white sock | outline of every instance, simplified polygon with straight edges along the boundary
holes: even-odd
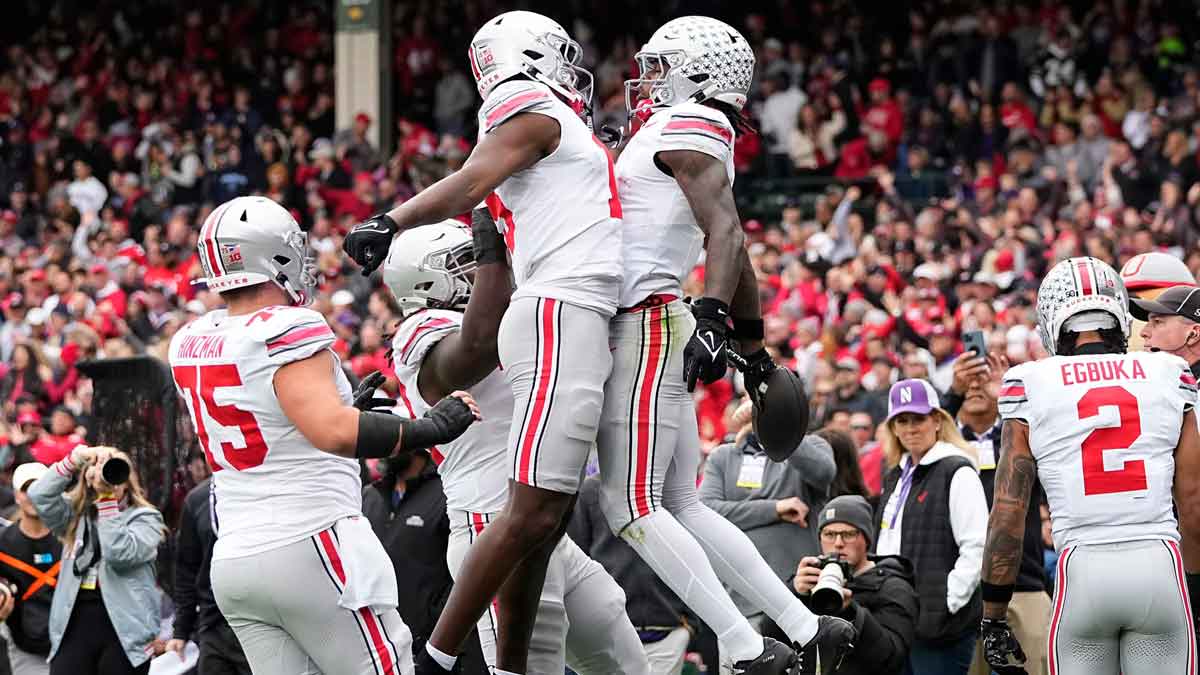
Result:
[[[457,656],[446,654],[437,649],[431,642],[427,641],[425,646],[428,654],[444,669],[449,671],[453,669],[457,660]]]
[[[639,519],[625,528],[621,536],[673,591],[713,630],[722,646],[726,647],[734,662],[756,659],[764,650],[764,642],[738,610],[721,584],[702,548],[691,534],[667,511],[657,511]]]
[[[498,669],[493,669],[493,675],[521,675],[521,674],[503,670],[496,668]]]
[[[818,619],[779,578],[765,561],[752,542],[739,528],[708,507],[698,502],[674,513],[679,522],[691,533],[703,548],[719,578],[726,584],[769,616],[788,636],[794,643],[803,646],[814,637],[818,629]]]

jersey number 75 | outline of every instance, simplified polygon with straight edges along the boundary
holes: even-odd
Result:
[[[242,380],[235,364],[175,366],[171,369],[177,386],[188,399],[197,433],[209,464],[213,472],[224,469],[242,470],[262,465],[268,451],[257,420],[253,414],[231,405],[219,405],[214,398],[214,391],[219,388],[242,386]],[[216,458],[205,421],[205,416],[222,427],[239,429],[243,440],[243,447],[238,447],[227,441],[220,441],[218,445],[223,462]]]

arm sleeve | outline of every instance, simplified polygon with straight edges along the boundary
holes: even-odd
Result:
[[[197,613],[196,576],[202,563],[202,547],[195,524],[194,500],[186,500],[177,538],[174,593],[175,613],[172,638],[186,640],[190,638],[195,628]],[[203,503],[207,508],[207,499]]]
[[[737,446],[731,444],[715,449],[705,464],[704,477],[700,487],[700,501],[744,531],[772,524],[779,521],[779,516],[775,505],[777,500],[751,498],[740,500],[727,499],[725,492],[726,478],[727,471],[732,469],[733,460],[739,452]]]
[[[1033,421],[1033,408],[1030,403],[1026,388],[1025,370],[1019,366],[1007,371],[1003,377],[998,400],[999,411],[1002,419],[1007,420],[1012,419],[1024,421],[1028,423]]]
[[[986,499],[982,485],[974,469],[969,466],[963,466],[953,476],[950,487],[950,521],[953,535],[959,548],[959,555],[947,578],[947,606],[950,612],[954,613],[966,606],[980,582],[984,543],[987,528],[988,512]]]
[[[96,504],[98,512],[97,525],[102,561],[114,571],[120,573],[155,560],[165,529],[161,514],[151,508],[136,508],[123,514],[116,507],[115,500],[98,500]]]
[[[823,492],[831,484],[836,474],[836,466],[831,445],[825,439],[813,434],[808,434],[803,439],[800,445],[787,461],[790,466],[798,472],[802,481],[807,484]]]
[[[684,105],[678,110],[670,111],[668,119],[664,122],[659,141],[659,151],[676,150],[691,150],[706,154],[724,162],[732,157],[735,133],[732,127],[721,113],[696,105]]]
[[[29,487],[28,495],[43,522],[57,535],[63,535],[70,520],[71,511],[64,494],[65,489],[70,483],[75,470],[74,465],[69,456],[51,466],[51,470],[46,472]]]
[[[550,115],[555,100],[549,90],[543,85],[527,80],[514,80],[500,84],[494,88],[482,105],[479,112],[479,127],[482,134],[486,134],[513,117],[521,113],[534,112]]]
[[[293,362],[303,360],[331,347],[336,340],[336,336],[322,315],[312,310],[292,308],[275,315],[262,329],[262,339],[269,360],[274,364],[280,366]]]

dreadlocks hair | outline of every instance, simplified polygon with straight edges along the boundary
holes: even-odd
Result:
[[[1102,342],[1109,353],[1123,354],[1128,351],[1127,338],[1119,328],[1099,329]],[[1071,331],[1061,331],[1056,351],[1059,356],[1073,356],[1076,352],[1079,333]]]
[[[705,101],[712,107],[723,113],[730,123],[739,133],[747,135],[758,135],[758,131],[749,118],[744,112],[725,102],[717,100]]]

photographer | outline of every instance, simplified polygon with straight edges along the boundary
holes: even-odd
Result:
[[[800,561],[791,585],[799,595],[807,596],[818,586],[825,561],[834,556],[844,562],[850,573],[841,590],[842,603],[836,615],[853,623],[857,632],[858,649],[851,653],[836,672],[841,675],[856,673],[896,673],[904,671],[914,637],[918,608],[911,563],[899,556],[869,556],[867,552],[872,543],[873,511],[866,498],[847,494],[833,499],[821,510],[818,522],[822,558],[808,556]]]
[[[14,675],[46,675],[49,671],[46,660],[50,650],[49,619],[62,553],[62,545],[40,518],[27,493],[30,486],[49,470],[45,465],[32,462],[18,466],[13,475],[13,486],[18,509],[14,524],[0,533],[0,577],[15,587],[15,605],[0,605],[0,618],[6,621],[10,636],[9,656]]]
[[[149,672],[153,643],[159,630],[159,602],[155,577],[155,560],[165,532],[162,516],[146,499],[128,456],[115,448],[79,446],[32,484],[28,495],[46,526],[63,540],[64,556],[50,611],[50,675],[144,675]]]

